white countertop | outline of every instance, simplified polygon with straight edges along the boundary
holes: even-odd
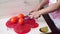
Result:
[[[28,13],[27,14],[38,6],[39,2],[39,0],[0,0],[0,16],[10,16],[8,15],[12,16],[10,15],[15,15],[19,13],[24,13],[22,14],[26,13],[24,14]]]

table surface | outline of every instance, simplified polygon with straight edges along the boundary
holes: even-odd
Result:
[[[15,15],[19,13],[22,13],[25,14],[23,13],[28,14],[28,12],[32,11],[34,9],[38,6],[39,2],[39,0],[0,0],[0,16],[4,16],[8,15],[6,16]]]

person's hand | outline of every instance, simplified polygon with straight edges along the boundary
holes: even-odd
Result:
[[[32,11],[29,15],[30,17],[35,18],[39,18],[40,16],[40,15],[39,11]]]
[[[38,7],[34,10],[33,10],[29,13],[30,15],[29,16],[33,18],[39,18],[41,14],[40,15],[39,9],[40,11],[43,7],[42,8]]]

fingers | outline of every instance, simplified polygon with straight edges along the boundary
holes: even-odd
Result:
[[[34,10],[30,12],[27,16],[31,16],[29,17],[33,18],[32,12],[33,14],[34,11]]]
[[[34,19],[37,19],[41,16],[39,16]]]
[[[30,17],[36,19],[38,19],[40,17],[38,13],[37,12],[33,12],[29,14]]]
[[[32,16],[36,19],[37,19],[41,16],[38,15],[36,16]]]
[[[29,15],[30,18],[34,18],[33,15]]]
[[[30,18],[38,19],[40,16],[38,11],[34,11],[34,10],[30,12],[27,16],[32,17]]]
[[[29,13],[29,16],[31,12],[32,14],[34,11],[34,10]]]

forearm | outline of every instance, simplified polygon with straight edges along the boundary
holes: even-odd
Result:
[[[39,10],[40,14],[44,14],[52,12],[57,9],[58,9],[60,5],[59,6],[60,3],[57,2],[57,3],[51,5],[46,8]]]
[[[49,0],[42,0],[38,6],[38,8],[41,8],[47,4],[48,4]]]

